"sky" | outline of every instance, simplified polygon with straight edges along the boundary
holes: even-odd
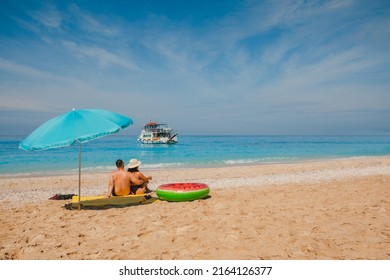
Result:
[[[131,117],[135,123],[125,131],[135,135],[139,133],[144,123],[153,120],[165,122],[184,135],[390,135],[390,1],[371,0],[311,1],[166,0],[156,1],[121,0],[67,1],[2,0],[0,12],[0,135],[27,135],[45,121],[73,109],[93,108],[110,110]]]

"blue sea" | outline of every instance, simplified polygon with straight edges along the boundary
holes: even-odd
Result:
[[[143,144],[137,141],[137,136],[121,135],[115,134],[82,144],[82,172],[106,172],[115,169],[115,161],[122,158],[126,163],[132,158],[136,158],[142,161],[142,169],[162,169],[208,167],[292,162],[338,158],[342,158],[390,155],[390,135],[386,136],[179,136],[179,143],[171,145],[152,144]],[[18,148],[19,143],[24,137],[1,136],[0,141],[0,175],[33,174],[70,174],[78,172],[78,145],[50,150],[27,152]]]

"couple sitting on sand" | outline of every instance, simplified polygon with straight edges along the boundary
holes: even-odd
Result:
[[[125,166],[123,161],[120,159],[116,160],[117,171],[113,171],[110,175],[108,189],[108,197],[115,196],[120,196],[134,194],[142,194],[151,192],[147,185],[147,184],[152,178],[151,176],[145,177],[138,169],[142,162],[132,158],[127,166],[128,170],[126,171],[124,170]]]

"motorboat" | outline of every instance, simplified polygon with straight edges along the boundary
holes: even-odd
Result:
[[[165,123],[158,123],[153,121],[149,121],[151,122],[146,123],[143,128],[138,138],[138,140],[144,144],[173,144],[178,142],[177,137],[178,133],[176,132]]]

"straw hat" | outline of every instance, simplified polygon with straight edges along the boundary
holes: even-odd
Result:
[[[131,159],[128,164],[127,167],[128,168],[135,168],[140,166],[142,162],[137,160],[138,159]]]

